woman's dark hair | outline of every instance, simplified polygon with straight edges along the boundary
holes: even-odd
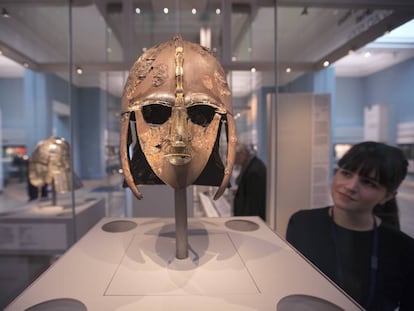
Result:
[[[340,168],[355,172],[362,176],[370,176],[371,172],[375,173],[374,177],[381,185],[385,186],[388,192],[392,192],[396,191],[403,180],[406,176],[407,172],[408,162],[402,151],[399,148],[387,145],[383,143],[367,141],[355,145],[338,161],[338,165]]]
[[[374,178],[391,193],[397,190],[407,173],[408,161],[400,149],[381,143],[368,141],[357,144],[352,147],[338,162],[338,167],[354,172],[358,172],[359,175],[369,177],[372,172],[374,172]],[[399,211],[396,199],[395,197],[382,204],[374,207],[373,213],[381,218],[384,223],[397,229],[400,229],[399,215]]]

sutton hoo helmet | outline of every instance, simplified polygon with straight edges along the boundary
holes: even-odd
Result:
[[[122,99],[121,136],[120,154],[126,183],[138,199],[143,198],[136,185],[165,183],[176,189],[181,189],[191,184],[219,186],[214,198],[220,197],[228,184],[233,166],[235,154],[236,136],[231,104],[231,94],[227,84],[224,70],[214,56],[205,48],[197,44],[185,41],[179,35],[170,40],[147,50],[135,63],[131,68]],[[225,125],[227,140],[226,166],[224,166],[219,153],[221,125]],[[133,149],[131,159],[128,150],[133,144]]]
[[[70,147],[68,142],[63,138],[53,136],[43,140],[39,141],[36,146],[29,159],[29,180],[34,186],[40,188],[47,184],[53,184],[54,188],[57,193],[65,193],[82,187],[82,181],[74,174],[70,168]],[[72,186],[72,174],[74,182]]]

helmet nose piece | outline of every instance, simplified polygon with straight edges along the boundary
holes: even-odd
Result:
[[[170,146],[169,151],[166,156],[170,164],[175,165],[182,165],[186,164],[191,161],[191,155],[189,151],[190,136],[188,132],[187,125],[187,121],[188,117],[186,111],[184,107],[173,107],[172,112],[172,122],[170,134]]]

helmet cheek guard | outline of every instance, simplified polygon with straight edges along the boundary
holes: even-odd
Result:
[[[222,195],[229,181],[235,158],[236,133],[232,112],[230,93],[223,68],[209,51],[197,44],[185,41],[179,36],[175,36],[173,39],[147,50],[135,63],[130,71],[122,99],[121,136],[121,161],[126,183],[138,199],[143,198],[136,185],[141,184],[167,184],[176,189],[181,189],[191,184],[219,186],[214,198],[216,199]],[[224,166],[219,153],[220,135],[223,125],[225,126],[227,141],[226,166]],[[131,158],[129,148],[133,147]]]

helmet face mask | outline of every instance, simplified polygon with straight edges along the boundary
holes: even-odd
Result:
[[[216,60],[207,50],[196,44],[184,41],[178,36],[172,40],[148,50],[139,58],[132,68],[124,91],[123,102],[123,116],[121,120],[121,160],[126,182],[137,197],[142,197],[134,184],[166,183],[176,189],[180,189],[192,184],[208,184],[226,187],[234,161],[234,152],[228,152],[226,169],[222,164],[218,154],[218,135],[222,124],[226,125],[228,136],[228,148],[233,149],[236,139],[231,110],[230,93],[225,78],[224,71]],[[135,132],[137,136],[136,147],[131,161],[127,154],[128,144],[126,136]],[[148,162],[143,164],[135,163],[137,161]],[[149,169],[153,172],[138,172]],[[145,156],[138,155],[141,151]]]

